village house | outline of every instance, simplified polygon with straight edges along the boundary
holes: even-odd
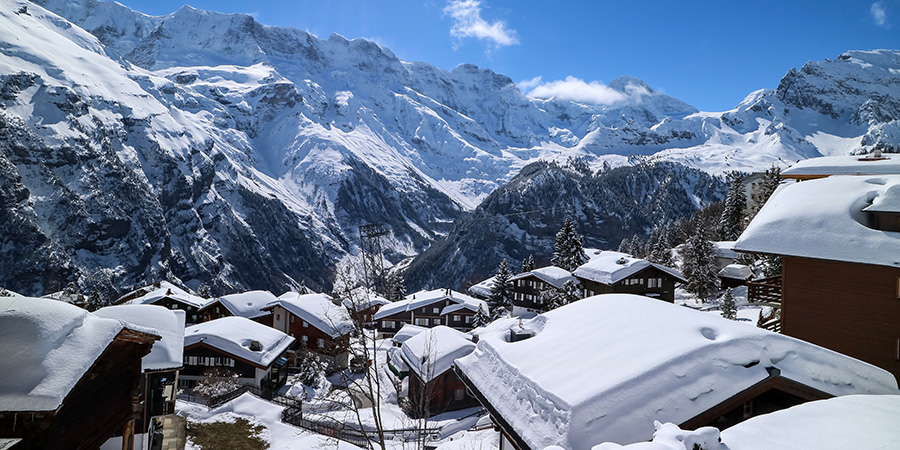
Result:
[[[390,303],[390,301],[366,288],[360,287],[351,291],[349,295],[341,301],[350,314],[351,319],[356,323],[366,328],[374,328],[375,324],[374,319],[374,315],[381,306]]]
[[[781,256],[782,276],[773,280],[769,290],[758,289],[751,283],[749,293],[750,301],[757,301],[763,294],[781,301],[781,329],[783,333],[854,357],[888,370],[900,379],[900,246],[900,233],[892,226],[900,221],[900,175],[886,176],[832,176],[783,186],[773,195],[737,241],[735,248],[740,251]]]
[[[621,252],[611,251],[604,251],[587,262],[577,268],[573,273],[582,287],[582,293],[584,297],[607,293],[628,293],[646,296],[672,303],[674,299],[675,283],[687,283],[681,273],[674,269],[642,259],[636,258]]]
[[[517,317],[526,314],[534,314],[548,310],[548,305],[545,304],[542,292],[562,289],[566,282],[572,282],[578,285],[578,279],[570,272],[556,266],[548,266],[518,274],[510,278],[513,294],[513,306],[512,315]]]
[[[872,176],[900,174],[900,155],[892,154],[869,154],[867,155],[846,155],[811,158],[800,161],[781,172],[781,178],[800,181],[816,179],[837,175]]]
[[[455,359],[466,356],[474,350],[475,345],[466,334],[443,325],[439,325],[412,336],[401,345],[399,353],[409,372],[408,395],[411,415],[415,417],[424,417],[479,405],[478,401],[467,390],[465,385],[451,368]]]
[[[722,268],[718,273],[721,288],[735,288],[741,286],[745,286],[754,276],[752,268],[746,265],[740,264],[730,264]]]
[[[182,310],[186,312],[186,324],[195,324],[203,321],[200,311],[210,300],[193,295],[170,283],[162,282],[159,288],[153,289],[141,295],[144,290],[138,290],[126,295],[117,300],[116,304],[148,304],[161,306],[171,310]]]
[[[474,316],[481,306],[487,312],[487,306],[484,301],[476,299],[464,294],[448,289],[439,289],[428,291],[420,291],[410,295],[404,300],[383,305],[374,316],[379,334],[386,337],[392,336],[406,324],[412,324],[428,328],[440,325],[445,325],[461,331],[467,331],[472,329]]]
[[[804,341],[681,306],[629,294],[605,294],[584,299],[499,330],[481,332],[475,351],[455,361],[456,372],[488,411],[501,433],[500,449],[541,450],[553,445],[572,450],[588,450],[600,442],[640,442],[650,440],[654,432],[653,421],[670,422],[688,430],[707,425],[723,429],[747,419],[808,401],[850,394],[898,394],[897,383],[890,373],[869,364]]]
[[[348,312],[343,306],[336,305],[330,296],[323,293],[301,294],[294,292],[287,292],[270,303],[263,308],[272,314],[274,328],[293,337],[296,341],[292,351],[295,355],[294,361],[297,361],[296,351],[309,351],[317,354],[322,362],[326,363],[330,372],[347,368],[349,364],[349,338],[355,328]]]
[[[204,305],[199,312],[204,322],[232,316],[243,317],[270,326],[272,325],[272,319],[269,312],[261,309],[276,299],[275,295],[268,291],[255,290],[241,293],[232,294],[213,299]]]
[[[163,423],[181,427],[185,426],[184,419],[175,415],[175,403],[179,372],[182,366],[184,345],[185,312],[180,310],[170,310],[154,305],[119,305],[102,308],[95,312],[96,316],[117,319],[128,325],[155,330],[162,338],[154,344],[150,353],[142,358],[141,368],[142,374],[138,391],[141,405],[141,417],[138,430],[144,430],[137,433],[135,439],[139,447],[143,448],[144,440],[147,436],[145,432],[154,424],[157,429]]]
[[[97,316],[78,307],[59,301],[18,296],[14,297],[0,297],[0,340],[2,347],[0,367],[0,441],[4,441],[4,448],[23,449],[96,449],[115,435],[123,436],[127,445],[132,446],[136,426],[140,426],[140,410],[138,388],[141,378],[142,358],[149,354],[155,342],[161,339],[156,330],[128,325],[119,320]]]
[[[270,392],[283,385],[286,380],[287,352],[295,339],[278,330],[243,317],[233,316],[218,319],[187,327],[184,336],[183,368],[179,378],[180,388],[191,388],[204,377],[204,372],[210,369],[223,369],[237,374],[239,383],[252,385]]]

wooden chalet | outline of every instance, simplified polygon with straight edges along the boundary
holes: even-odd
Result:
[[[665,301],[670,303],[674,302],[675,283],[686,283],[685,279],[677,270],[628,255],[620,252],[610,251],[603,251],[588,262],[577,268],[573,273],[582,287],[582,292],[584,297],[608,293],[627,293],[641,295]]]
[[[478,405],[478,400],[467,391],[466,386],[455,372],[451,370],[454,360],[467,355],[474,350],[475,344],[463,333],[443,325],[439,325],[415,335],[404,342],[399,351],[405,365],[409,370],[408,394],[410,409],[409,413],[414,417],[425,417]]]
[[[141,379],[141,361],[160,337],[147,329],[133,329],[118,320],[96,316],[78,307],[53,300],[22,297],[2,297],[0,301],[0,341],[3,345],[3,356],[0,363],[0,439],[12,444],[11,449],[96,449],[115,435],[123,436],[123,448],[132,448],[135,430],[141,419],[138,387]]]
[[[781,332],[862,360],[887,370],[900,379],[900,250],[900,233],[894,227],[900,220],[900,175],[874,177],[834,176],[788,185],[777,192],[748,226],[736,244],[736,250],[761,254],[780,255],[782,260],[782,276],[750,283],[749,300],[775,302],[781,305]]]
[[[227,295],[213,299],[208,302],[198,311],[201,317],[203,322],[214,320],[225,317],[243,317],[260,323],[268,326],[272,326],[272,318],[270,312],[261,309],[277,299],[271,292],[257,290]]]
[[[352,291],[342,302],[350,314],[351,319],[360,326],[367,328],[375,328],[374,316],[378,309],[384,305],[390,303],[388,300],[364,288],[357,288]]]
[[[223,369],[237,374],[241,383],[259,387],[265,392],[272,392],[285,383],[287,374],[288,351],[295,339],[275,329],[242,317],[225,317],[185,328],[183,360],[183,367],[179,379],[181,388],[192,388],[208,369]]]
[[[579,283],[578,279],[570,272],[556,266],[547,266],[523,273],[518,274],[510,278],[513,294],[513,306],[512,315],[517,317],[526,314],[533,314],[546,311],[549,307],[544,303],[543,292],[562,289],[567,282]]]
[[[753,277],[753,271],[749,266],[740,264],[730,264],[722,268],[718,273],[721,288],[733,288],[746,285]]]
[[[146,432],[154,418],[175,414],[175,404],[179,372],[182,366],[184,344],[185,312],[180,310],[170,310],[154,305],[119,305],[102,308],[95,312],[97,316],[115,319],[138,327],[154,329],[162,338],[154,344],[152,351],[142,359],[142,374],[139,389],[140,400],[142,407],[140,429]]]
[[[189,293],[180,288],[169,283],[161,283],[162,287],[143,293],[146,288],[135,291],[117,300],[117,304],[148,304],[161,306],[171,310],[182,310],[186,312],[186,324],[194,324],[202,322],[203,318],[200,311],[210,300]]]
[[[441,289],[429,291],[421,291],[410,295],[404,300],[383,305],[374,316],[376,327],[380,334],[387,337],[392,336],[406,324],[412,324],[428,328],[440,325],[445,325],[458,330],[465,331],[471,330],[475,314],[481,305],[487,311],[487,305],[483,301],[449,289]]]
[[[296,339],[295,343],[291,350],[295,355],[297,351],[309,351],[317,354],[322,362],[327,363],[327,370],[331,372],[346,369],[349,365],[349,356],[350,336],[355,327],[346,308],[336,305],[330,296],[323,294],[299,294],[295,292],[288,292],[279,297],[266,306],[264,310],[271,313],[274,328]]]
[[[599,442],[642,442],[653,436],[652,420],[675,423],[684,429],[710,425],[723,429],[747,419],[813,400],[851,394],[891,394],[900,391],[890,373],[869,364],[793,338],[684,307],[629,294],[606,294],[583,299],[540,315],[536,318],[481,333],[475,351],[454,361],[456,371],[471,393],[487,408],[501,436],[501,449],[540,450],[552,445],[574,450],[589,450]]]

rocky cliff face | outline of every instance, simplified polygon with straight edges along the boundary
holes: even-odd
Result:
[[[787,75],[778,90],[755,92],[731,112],[705,114],[628,76],[609,83],[627,99],[607,106],[528,98],[508,77],[467,64],[446,72],[424,63],[407,63],[372,42],[333,36],[323,40],[302,31],[261,25],[249,16],[202,11],[187,7],[165,16],[148,16],[115,3],[90,0],[0,0],[0,45],[0,111],[7,126],[3,140],[3,212],[19,225],[0,231],[5,250],[34,263],[0,272],[0,284],[32,295],[59,288],[72,281],[109,291],[163,277],[194,288],[207,283],[215,293],[248,288],[285,289],[302,283],[321,290],[331,286],[330,266],[358,257],[358,226],[372,222],[388,224],[392,232],[385,242],[392,262],[414,255],[450,233],[453,225],[531,162],[582,159],[592,170],[658,160],[674,161],[713,172],[763,169],[774,163],[839,152],[862,151],[900,141],[896,119],[898,52],[851,52],[835,61],[812,63]],[[597,231],[596,242],[613,241],[623,232],[612,225]],[[30,273],[22,282],[15,272]]]

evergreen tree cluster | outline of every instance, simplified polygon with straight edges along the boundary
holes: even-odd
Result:
[[[682,272],[688,282],[685,286],[686,290],[694,294],[700,299],[705,302],[712,298],[717,294],[719,286],[718,269],[715,259],[715,245],[698,234],[694,234],[683,247],[682,254]]]
[[[719,235],[722,240],[731,241],[737,240],[744,228],[745,224],[746,202],[746,197],[740,177],[735,176],[732,180],[729,191],[725,201],[724,206],[719,225]]]

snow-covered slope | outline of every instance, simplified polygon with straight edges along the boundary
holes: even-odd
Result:
[[[639,79],[623,77],[608,84],[622,94],[622,101],[605,106],[525,97],[508,77],[467,64],[448,71],[420,62],[405,62],[373,42],[334,35],[324,40],[302,31],[261,25],[250,16],[202,11],[186,6],[166,16],[147,16],[117,3],[92,0],[0,0],[0,118],[7,126],[0,130],[1,197],[11,226],[1,237],[21,243],[0,250],[6,261],[27,260],[29,264],[10,263],[0,282],[35,295],[75,280],[107,290],[167,277],[193,287],[210,283],[214,294],[241,288],[279,290],[302,283],[325,290],[331,283],[330,268],[335,262],[358,254],[358,225],[384,222],[392,231],[385,243],[392,262],[417,253],[447,234],[455,222],[531,162],[582,157],[594,168],[634,163],[633,155],[670,160],[714,171],[766,168],[773,162],[844,152],[900,141],[897,120],[898,52],[856,52],[788,74],[777,91],[757,92],[731,112],[708,114],[652,89]],[[844,85],[853,86],[854,95],[842,95]]]

